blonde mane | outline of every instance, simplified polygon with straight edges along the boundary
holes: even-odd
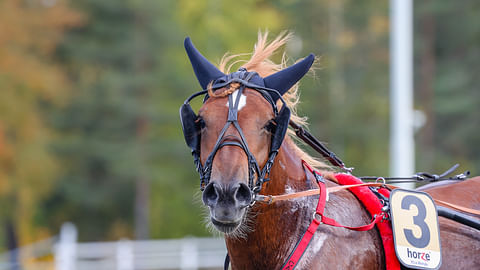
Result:
[[[227,54],[223,56],[219,65],[219,69],[226,74],[231,73],[230,69],[236,64],[244,62],[242,66],[248,70],[257,72],[260,76],[265,77],[274,73],[287,67],[287,58],[285,52],[282,56],[281,64],[274,63],[270,58],[276,51],[287,43],[292,37],[292,33],[288,32],[283,32],[276,37],[273,41],[268,42],[268,32],[258,32],[258,39],[251,57],[248,61],[237,59],[246,54],[241,54],[231,55]],[[307,126],[307,117],[302,117],[298,116],[296,108],[299,102],[298,83],[297,83],[284,94],[283,98],[291,111],[291,119],[296,123],[302,126]],[[318,169],[330,169],[330,167],[323,162],[311,156],[302,150],[297,144],[293,143],[292,137],[294,137],[296,133],[289,129],[285,140],[290,142],[299,156],[308,163]],[[278,101],[278,107],[283,104],[279,101]]]

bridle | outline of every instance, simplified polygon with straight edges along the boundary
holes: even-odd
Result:
[[[287,106],[280,93],[276,90],[259,85],[252,82],[260,76],[255,72],[249,72],[244,68],[240,68],[239,71],[230,74],[215,80],[210,87],[213,91],[226,87],[230,87],[231,84],[236,83],[240,85],[237,89],[237,93],[235,100],[232,94],[228,94],[228,115],[227,120],[218,137],[212,150],[203,165],[200,160],[200,138],[203,122],[194,112],[189,103],[193,99],[201,95],[205,95],[204,104],[209,97],[208,90],[203,90],[196,93],[187,98],[180,109],[180,116],[186,143],[191,149],[196,169],[200,176],[200,189],[203,191],[210,181],[212,170],[213,160],[219,149],[225,146],[236,146],[241,148],[245,153],[247,157],[249,170],[249,178],[248,185],[253,194],[252,202],[255,202],[255,196],[261,191],[263,183],[267,181],[276,156],[284,138],[290,119],[290,110]],[[268,159],[262,169],[249,148],[247,141],[238,120],[238,109],[240,101],[240,97],[246,88],[252,89],[258,92],[271,104],[274,114],[274,118],[268,126],[272,136]],[[238,131],[239,136],[225,136],[226,132],[231,125]],[[274,98],[280,99],[283,104],[279,112]]]

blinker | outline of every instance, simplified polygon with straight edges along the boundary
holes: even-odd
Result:
[[[185,140],[186,143],[192,151],[200,151],[200,133],[199,131],[200,127],[198,122],[196,121],[198,117],[194,112],[189,104],[186,103],[181,106],[180,111],[180,117]]]
[[[271,145],[270,152],[278,151],[282,143],[289,125],[289,121],[291,113],[289,108],[284,104],[284,105],[277,116],[276,116],[274,121],[277,123],[273,134],[272,135],[272,140]]]

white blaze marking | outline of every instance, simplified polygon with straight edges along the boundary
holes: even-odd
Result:
[[[238,112],[239,111],[246,105],[246,96],[242,94],[240,97],[238,108]],[[235,104],[235,102],[237,97],[238,91],[237,89],[236,91],[232,93],[232,99]],[[226,106],[229,107],[229,102],[228,100]]]

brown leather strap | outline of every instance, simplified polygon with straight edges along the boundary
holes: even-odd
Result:
[[[320,190],[318,189],[312,189],[298,192],[279,195],[257,195],[256,201],[270,204],[279,201],[288,200],[308,196],[318,195]],[[362,184],[348,185],[328,187],[327,190],[328,193],[332,193],[340,191],[346,189],[364,186],[381,187],[379,186],[386,187],[391,190],[398,188],[397,186],[381,183],[364,183]],[[446,202],[441,200],[433,199],[435,203],[455,209],[466,213],[475,215],[480,216],[480,211],[475,209],[464,207],[454,204]]]
[[[475,215],[480,216],[480,211],[475,209],[463,207],[455,204],[450,203],[440,200],[434,199],[435,203],[455,209],[465,213],[471,214]]]
[[[318,189],[311,189],[307,190],[298,192],[279,195],[257,195],[256,201],[267,203],[270,204],[277,201],[281,201],[286,200],[302,197],[309,196],[318,195],[320,190]],[[357,187],[366,186],[372,186],[374,187],[385,186],[392,189],[397,188],[397,187],[391,185],[387,185],[382,183],[364,183],[362,184],[348,185],[328,187],[327,190],[328,193],[332,193],[337,192],[341,190]]]

